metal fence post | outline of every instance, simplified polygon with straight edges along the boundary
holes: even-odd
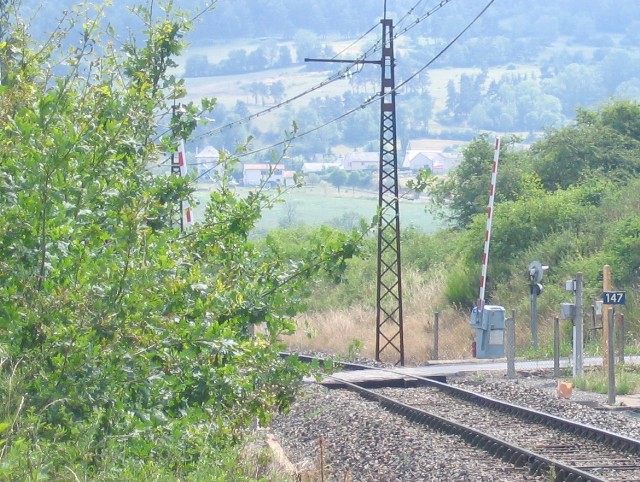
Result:
[[[575,375],[580,378],[583,374],[583,355],[584,347],[583,324],[583,272],[578,272],[576,276],[576,291],[575,326],[575,366]]]
[[[438,361],[439,357],[439,313],[435,312],[434,330],[433,353],[433,359]]]
[[[512,379],[516,377],[515,366],[515,311],[512,311],[512,317],[506,320],[506,340],[507,370],[507,378]]]
[[[559,317],[556,316],[554,319],[554,378],[559,378],[560,374],[560,344],[559,321]]]

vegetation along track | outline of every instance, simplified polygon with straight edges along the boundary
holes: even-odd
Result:
[[[531,473],[560,481],[625,481],[640,480],[640,441],[594,427],[488,397],[427,378],[415,377],[421,383],[419,388],[400,389],[390,388],[370,390],[349,382],[335,374],[326,377],[341,381],[348,389],[356,391],[366,398],[375,400],[388,410],[443,432],[460,436],[467,442],[488,452],[494,457],[519,467],[528,467]],[[382,369],[391,372],[395,370]]]

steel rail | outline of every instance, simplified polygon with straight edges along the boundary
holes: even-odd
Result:
[[[397,375],[418,380],[424,385],[432,386],[458,397],[508,413],[519,415],[525,419],[559,428],[597,442],[607,443],[613,447],[625,450],[632,453],[640,455],[640,440],[634,439],[586,424],[576,422],[543,412],[486,396],[430,378],[408,373],[406,369],[380,368],[347,362],[333,361],[334,365],[343,367],[347,370],[373,370],[391,373]],[[302,355],[295,355],[305,362],[315,359],[321,361],[325,359]],[[332,378],[337,379],[339,377],[332,376]]]
[[[458,436],[462,438],[471,445],[487,452],[492,456],[516,467],[528,467],[531,475],[541,475],[548,476],[555,473],[555,481],[578,482],[606,482],[606,479],[601,479],[589,473],[556,460],[551,459],[500,439],[481,431],[447,419],[433,413],[406,404],[343,379],[335,375],[325,375],[343,383],[351,390],[355,391],[365,398],[377,401],[381,406],[410,420],[430,427],[445,433]]]
[[[559,428],[563,430],[600,443],[606,443],[615,448],[624,450],[633,454],[640,454],[640,441],[590,425],[576,422],[533,409],[493,398],[439,381],[401,371],[382,368],[377,370],[390,372],[419,380],[423,384],[429,385],[460,398],[484,405],[503,412],[517,415],[527,420],[545,424],[550,427]]]
[[[367,389],[335,375],[324,375],[339,382],[350,389],[358,392],[367,398],[376,400],[383,406],[416,421],[432,426],[439,430],[461,436],[471,444],[488,452],[495,457],[517,466],[528,466],[532,474],[546,473],[550,475],[552,467],[557,481],[598,481],[603,480],[594,475],[562,462],[538,454],[475,429],[444,418],[430,412],[408,405]],[[379,368],[354,363],[331,360],[336,366],[351,370],[376,370],[418,380],[420,384],[433,387],[446,393],[470,402],[485,406],[491,409],[573,434],[588,440],[603,444],[617,450],[622,450],[633,455],[640,454],[640,440],[634,439],[586,424],[579,423],[526,407],[496,399],[429,378],[410,373],[405,369]],[[325,360],[316,357],[304,355],[294,355],[304,361]]]

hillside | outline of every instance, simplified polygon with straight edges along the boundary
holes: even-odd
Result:
[[[495,4],[436,61],[398,93],[398,134],[404,146],[410,139],[432,137],[469,140],[479,132],[515,132],[534,141],[546,128],[563,126],[574,118],[577,106],[595,108],[612,98],[640,99],[640,55],[636,52],[639,6],[632,2],[614,6],[610,0],[590,1],[588,9],[578,0],[528,2],[520,0]],[[304,65],[303,57],[352,58],[373,48],[380,34],[379,21],[382,14],[382,2],[320,1],[269,0],[257,6],[244,0],[215,2],[213,14],[198,18],[201,22],[185,37],[192,45],[178,61],[177,75],[186,76],[190,101],[206,96],[219,99],[215,120],[197,131],[196,141],[199,148],[210,145],[231,150],[251,134],[257,147],[266,147],[279,141],[295,119],[301,133],[326,124],[321,130],[300,137],[293,146],[295,155],[309,157],[342,144],[360,150],[377,142],[378,107],[375,103],[360,111],[359,106],[379,90],[379,74],[375,66],[349,70],[349,78],[328,82],[348,66],[342,64]],[[452,0],[440,4],[399,0],[388,3],[388,16],[395,21],[398,83],[411,77],[433,59],[472,20],[482,7],[468,0]],[[75,2],[45,3],[36,11],[37,0],[24,1],[34,32],[51,31],[65,6]],[[124,8],[107,7],[107,18],[123,38],[129,30],[135,38],[141,35],[142,24]],[[197,7],[195,0],[181,2],[181,8]],[[372,50],[366,57],[377,61],[379,54]],[[353,109],[354,113],[340,120],[335,120]],[[252,122],[238,122],[253,114]]]

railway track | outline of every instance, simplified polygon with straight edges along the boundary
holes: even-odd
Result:
[[[387,410],[401,415],[413,421],[446,433],[461,437],[469,444],[485,451],[495,458],[519,468],[527,468],[530,474],[542,476],[546,480],[569,481],[640,481],[640,441],[604,430],[485,396],[431,379],[413,376],[420,384],[420,388],[402,389],[368,389],[334,375],[326,375],[369,400],[375,400]],[[408,374],[391,369],[377,369],[385,372]],[[351,363],[351,369],[371,368]]]

